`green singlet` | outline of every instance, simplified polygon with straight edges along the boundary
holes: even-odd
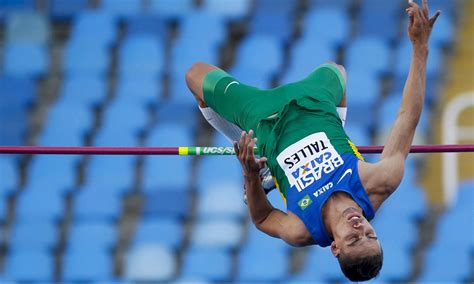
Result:
[[[252,128],[257,138],[257,146],[261,155],[268,158],[267,164],[278,184],[278,188],[285,199],[286,192],[290,185],[285,175],[277,160],[278,155],[291,145],[300,140],[312,134],[322,132],[326,134],[334,148],[340,154],[348,153],[354,154],[361,158],[357,151],[345,133],[336,109],[345,92],[345,82],[340,70],[331,64],[323,64],[303,80],[268,90],[263,90],[243,84],[222,70],[213,70],[204,79],[203,86],[204,100],[206,104],[227,120],[237,125],[247,132]]]

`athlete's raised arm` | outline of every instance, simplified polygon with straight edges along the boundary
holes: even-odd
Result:
[[[302,221],[295,215],[290,212],[287,214],[273,207],[268,200],[262,187],[259,175],[259,170],[264,167],[266,160],[265,156],[258,159],[254,157],[254,148],[257,142],[253,137],[253,132],[251,129],[248,134],[243,131],[239,142],[234,142],[234,148],[237,156],[241,164],[245,181],[245,186],[247,194],[247,204],[252,221],[258,229],[267,234],[274,237],[280,238],[289,244],[295,246],[301,246],[314,244],[314,242]]]
[[[374,176],[370,178],[372,186],[387,190],[388,195],[394,191],[400,183],[403,176],[404,166],[404,161],[409,152],[415,132],[416,127],[419,121],[423,106],[425,97],[426,69],[428,53],[428,43],[431,32],[436,20],[440,14],[438,10],[434,16],[430,18],[427,0],[422,0],[422,5],[421,9],[416,3],[409,1],[410,7],[406,9],[409,19],[408,34],[413,46],[412,57],[408,77],[403,92],[401,105],[399,109],[397,117],[386,143],[381,157],[381,161],[375,165],[375,168],[371,171]]]

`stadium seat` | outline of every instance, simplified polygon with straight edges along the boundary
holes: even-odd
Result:
[[[346,57],[346,67],[351,70],[364,70],[374,75],[384,75],[390,70],[391,54],[388,44],[376,37],[360,37],[351,42],[347,50]]]
[[[117,35],[117,23],[112,15],[99,10],[88,10],[79,14],[75,18],[71,33],[71,40],[79,40],[83,43],[93,43],[95,47],[105,48],[110,47],[115,40]],[[85,57],[78,57],[83,59]]]
[[[144,244],[132,248],[125,257],[124,270],[124,278],[131,281],[170,281],[177,271],[176,257],[169,249],[164,246],[155,244],[152,245],[148,244]]]
[[[122,203],[120,197],[108,191],[104,191],[99,188],[89,187],[83,187],[76,195],[74,199],[73,214],[73,219],[80,222],[101,221],[115,222],[121,216],[122,208]]]
[[[0,20],[4,20],[5,16],[13,12],[24,11],[29,11],[33,10],[36,6],[36,1],[34,0],[4,0],[1,5],[0,8]]]
[[[7,201],[8,201],[6,197],[2,196],[0,196],[0,224],[4,223],[7,220],[8,216],[8,206]],[[2,232],[0,228],[0,230],[0,235]],[[1,244],[3,242],[1,241],[0,241]]]
[[[63,263],[62,280],[74,282],[86,282],[106,280],[110,279],[113,274],[113,264],[111,255],[103,250],[86,248],[81,250],[67,251],[64,256]]]
[[[129,17],[140,13],[143,9],[141,1],[131,0],[123,0],[118,2],[113,0],[103,0],[99,3],[101,3],[100,8],[107,13],[109,13],[116,17],[123,18]]]
[[[350,119],[348,118],[351,124],[367,127],[373,126],[375,119],[375,110],[374,106],[378,99],[380,90],[380,82],[375,77],[370,75],[370,73],[354,70],[347,70],[348,76],[351,80],[348,80],[346,89],[347,91],[347,104],[349,107],[349,111]]]
[[[8,254],[5,263],[5,276],[10,279],[14,279],[16,281],[39,281],[50,282],[54,280],[54,261],[52,255],[43,251],[24,250],[22,251],[15,251]]]
[[[161,102],[161,86],[160,81],[155,80],[152,78],[140,77],[127,77],[123,78],[118,82],[116,94],[116,100],[123,100],[137,103],[146,106],[152,103],[157,103]]]
[[[350,24],[348,15],[346,15],[345,11],[335,8],[323,8],[319,9],[315,8],[308,12],[304,19],[304,23],[303,38],[309,38],[314,37],[321,42],[329,44],[331,47],[335,48],[343,45],[349,36],[350,28]],[[329,29],[326,27],[332,27]]]
[[[313,5],[317,7],[317,8],[329,6],[330,7],[345,8],[343,9],[350,8],[348,7],[352,4],[353,0],[310,0],[309,3],[309,4],[313,6]]]
[[[90,250],[95,251],[109,251],[117,244],[118,240],[115,224],[108,222],[94,220],[89,222],[77,222],[73,223],[70,229],[66,247],[68,252],[82,251],[82,250],[86,251]]]
[[[107,130],[119,130],[125,132],[125,133],[136,134],[145,128],[148,121],[148,114],[146,110],[143,106],[138,103],[134,104],[122,102],[123,101],[114,101],[105,108],[103,116],[103,127],[98,131]]]
[[[271,79],[281,67],[283,58],[282,49],[280,45],[275,38],[268,36],[250,36],[243,40],[237,51],[236,63],[233,67],[231,72],[237,79],[241,80],[245,83],[251,84],[242,77],[247,73],[264,76],[264,78]],[[265,53],[258,52],[265,49]]]
[[[106,82],[99,77],[87,75],[75,75],[69,76],[63,79],[63,84],[62,84],[59,97],[56,104],[63,105],[71,104],[76,107],[83,106],[87,107],[91,107],[96,105],[104,101],[107,93]]]
[[[222,156],[217,159],[213,157],[203,157],[200,161],[199,166],[198,164],[196,186],[199,191],[212,190],[216,188],[220,188],[224,189],[233,187],[240,184],[243,185],[243,182],[241,172],[241,167],[238,161],[235,157],[226,157]]]
[[[148,35],[133,35],[125,39],[119,51],[119,72],[120,76],[147,76],[155,78],[159,78],[163,70],[164,60],[164,51],[161,42],[155,37]]]
[[[233,186],[229,184],[229,186],[224,189],[219,187],[211,188],[201,193],[198,198],[197,209],[197,216],[201,219],[211,218],[216,216],[240,219],[244,217],[246,213],[246,209],[244,203],[240,202],[243,198],[243,190],[241,184],[234,184]]]
[[[403,11],[404,8],[400,6],[400,1],[392,1],[385,3],[382,5],[378,2],[371,0],[361,1],[363,2],[358,14],[358,36],[366,36],[375,37],[388,43],[393,42],[396,40],[399,34],[400,26],[400,15]]]
[[[184,254],[182,267],[181,276],[190,278],[193,277],[200,279],[205,279],[218,282],[225,281],[229,281],[232,269],[232,261],[230,253],[222,250],[214,249],[191,249]]]
[[[287,277],[289,270],[289,266],[288,257],[285,252],[268,250],[263,248],[257,248],[253,247],[250,249],[241,250],[239,255],[237,277],[238,281],[249,282],[278,282],[282,281]]]
[[[401,42],[398,47],[396,54],[395,75],[403,77],[405,81],[406,79],[411,61],[412,43],[407,39]],[[427,77],[433,77],[437,78],[440,74],[442,70],[443,62],[443,57],[440,48],[435,46],[431,46],[427,65]]]
[[[30,11],[23,11],[9,14],[7,19],[6,32],[6,42],[15,43],[19,43],[40,44],[38,45],[46,44],[50,34],[50,29],[49,24],[45,16],[36,12]]]
[[[337,259],[332,255],[330,248],[312,247],[310,250],[302,270],[299,274],[299,279],[306,279],[305,281],[333,283],[333,282],[338,281],[343,282],[347,280],[341,272]]]
[[[287,43],[293,34],[294,30],[294,22],[295,14],[298,4],[296,1],[277,0],[258,0],[255,4],[255,10],[250,21],[249,34],[256,35],[263,35],[276,37],[281,43]]]
[[[256,227],[250,220],[247,224],[247,236],[243,245],[242,249],[249,250],[253,250],[278,251],[287,252],[290,250],[290,246],[280,239],[272,237],[264,233],[258,229]]]
[[[223,219],[221,220],[210,220],[198,221],[195,225],[193,234],[192,234],[190,242],[192,246],[199,248],[212,248],[223,249],[228,250],[236,248],[242,238],[242,232],[239,222],[233,221]]]
[[[25,109],[31,106],[36,100],[37,93],[36,90],[37,87],[35,83],[32,79],[21,77],[15,77],[2,75],[0,78],[0,96],[3,100],[0,100],[0,106],[7,106],[10,108],[16,106],[20,107]]]
[[[142,207],[142,215],[146,217],[161,217],[166,216],[183,219],[187,217],[191,214],[192,210],[191,204],[191,197],[189,193],[189,190],[185,192],[179,189],[168,188],[170,189],[160,189],[154,192],[147,192],[144,199],[144,203]]]
[[[80,156],[71,155],[69,156],[35,156],[32,160],[28,174],[28,178],[27,187],[46,194],[50,192],[53,194],[65,194],[71,191],[74,187],[76,183],[76,172]]]
[[[59,238],[59,231],[53,223],[46,221],[42,221],[38,222],[34,221],[17,221],[14,222],[10,238],[9,247],[9,251],[21,251],[25,250],[50,252],[57,245]]]
[[[469,179],[460,183],[458,191],[457,196],[454,207],[454,210],[463,210],[469,208],[473,204],[474,200],[474,179]]]
[[[33,78],[45,75],[47,73],[49,66],[49,61],[46,47],[35,43],[19,42],[17,43],[8,43],[5,49],[4,66],[4,74],[13,76],[26,77],[31,77]]]
[[[249,0],[204,0],[202,9],[213,14],[215,14],[226,19],[233,20],[241,20],[249,14],[252,2]]]
[[[49,6],[50,15],[51,15],[53,19],[60,20],[69,20],[76,15],[88,9],[89,7],[89,0],[71,0],[67,1],[61,0],[51,0]]]
[[[155,36],[164,42],[167,40],[169,33],[167,24],[165,20],[161,17],[157,15],[149,14],[140,14],[136,15],[132,15],[126,19],[126,26],[127,36],[143,35],[143,34]]]
[[[472,206],[462,208],[457,206],[449,208],[441,218],[435,231],[434,245],[442,247],[442,246],[454,243],[459,247],[469,251],[473,242],[474,230],[473,232],[474,216]],[[452,232],[458,232],[455,234]]]
[[[180,20],[184,18],[194,11],[195,4],[193,0],[150,0],[150,8],[151,12],[159,16],[169,20]]]
[[[135,230],[132,246],[139,246],[147,244],[157,244],[162,245],[170,249],[175,250],[181,246],[184,239],[184,228],[182,223],[173,218],[169,218],[161,216],[154,218],[148,218],[140,220]]]
[[[17,199],[16,208],[16,220],[37,222],[42,221],[46,221],[55,222],[64,216],[64,204],[62,196],[54,192],[37,190],[24,190]]]
[[[222,18],[216,15],[203,11],[198,10],[184,17],[181,23],[177,40],[190,43],[193,42],[198,45],[204,44],[204,45],[212,47],[214,49],[218,48],[224,40],[226,36],[226,27]]]
[[[0,173],[2,173],[2,177],[0,180],[0,198],[4,198],[9,196],[15,191],[17,186],[19,182],[19,177],[15,160],[4,157],[0,157]]]
[[[118,195],[122,195],[131,191],[135,179],[136,157],[132,156],[95,156],[91,158],[86,174],[86,181],[85,185],[90,186],[98,190],[107,191]]]
[[[350,110],[348,112],[348,121],[346,121],[346,125],[344,128],[345,131],[348,136],[353,143],[358,146],[361,145],[372,145],[369,133],[366,128],[359,126],[355,124],[351,123],[351,119]]]
[[[472,271],[472,263],[470,259],[469,251],[455,243],[445,243],[441,246],[435,246],[430,248],[427,253],[420,277],[417,280],[418,283],[443,282],[455,282],[459,283],[469,281],[470,275]]]
[[[64,51],[62,63],[63,69],[67,76],[84,76],[88,75],[102,78],[108,70],[110,59],[106,48],[100,47],[100,43],[83,40],[77,40],[71,39],[67,44]]]
[[[335,51],[331,49],[328,45],[312,38],[299,40],[293,47],[290,54],[290,66],[283,78],[281,83],[285,84],[288,83],[299,81],[305,78],[320,65],[328,61],[336,61],[336,56]]]

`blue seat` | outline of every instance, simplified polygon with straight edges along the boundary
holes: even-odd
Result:
[[[105,108],[103,116],[103,129],[119,130],[128,133],[137,134],[141,130],[145,128],[148,121],[148,113],[146,109],[141,105],[137,102],[133,105],[129,100],[129,104],[125,103],[126,98],[125,100],[113,101],[112,104]]]
[[[240,222],[222,219],[224,220],[212,220],[196,221],[193,233],[191,237],[190,244],[193,246],[201,248],[213,248],[229,250],[237,247],[243,237]]]
[[[157,37],[162,41],[165,41],[167,38],[169,33],[167,24],[165,20],[161,17],[153,14],[141,14],[137,15],[129,16],[126,20],[126,27],[127,35],[129,36],[146,34],[147,35],[151,35]]]
[[[25,250],[50,252],[57,245],[59,238],[59,231],[53,223],[46,221],[42,221],[38,222],[34,221],[25,221],[27,222],[18,221],[13,224],[9,246],[9,251],[20,251]]]
[[[441,246],[432,246],[427,253],[420,277],[417,280],[418,283],[441,282],[459,282],[457,283],[468,281],[470,278],[472,264],[469,251],[464,248],[459,246],[455,243],[445,243]]]
[[[104,191],[99,188],[87,187],[83,187],[76,195],[74,199],[73,216],[74,219],[80,222],[97,220],[98,221],[116,221],[120,217],[122,209],[122,203],[120,197],[108,191]]]
[[[63,261],[63,267],[62,280],[74,282],[86,282],[106,280],[112,279],[113,271],[113,263],[111,255],[103,250],[88,249],[80,250],[66,252]]]
[[[168,20],[180,20],[184,18],[193,12],[195,7],[195,4],[193,0],[150,0],[150,5],[149,10],[153,13]]]
[[[190,43],[193,42],[197,45],[203,45],[209,46],[215,49],[220,47],[220,46],[224,41],[226,37],[226,32],[227,32],[225,23],[221,17],[207,12],[198,10],[188,15],[182,20],[177,40]]]
[[[119,74],[122,76],[147,76],[155,78],[159,77],[163,71],[164,63],[164,51],[161,42],[155,37],[148,35],[133,35],[124,40],[124,42],[119,51]]]
[[[283,84],[299,81],[305,78],[320,65],[328,61],[334,61],[336,58],[335,50],[331,49],[328,45],[312,38],[304,39],[297,42],[291,51],[290,56],[290,67],[285,74],[282,80]]]
[[[473,179],[469,179],[467,180],[462,182],[459,186],[458,192],[454,206],[454,210],[462,210],[466,208],[470,208],[474,201],[474,181]]]
[[[79,222],[73,223],[70,229],[66,247],[68,252],[72,252],[85,250],[102,251],[110,251],[117,243],[117,230],[115,224],[94,220],[89,222]]]
[[[143,9],[141,1],[131,0],[123,0],[118,2],[113,0],[102,0],[101,2],[100,9],[106,12],[111,14],[116,17],[123,18],[129,17],[140,13]]]
[[[174,277],[177,270],[176,257],[167,247],[156,244],[143,244],[143,245],[132,247],[129,251],[125,258],[124,269],[124,278],[131,281],[163,281],[168,282]]]
[[[71,33],[71,40],[78,39],[82,42],[94,43],[95,46],[103,48],[110,47],[115,40],[117,35],[117,22],[111,14],[98,10],[88,10],[79,14],[75,18]]]
[[[258,35],[270,35],[277,38],[281,42],[287,43],[294,31],[294,20],[298,2],[293,1],[277,0],[279,1],[260,0],[255,2],[255,10],[249,24],[249,34]]]
[[[232,261],[230,253],[225,251],[214,249],[191,249],[185,253],[183,260],[183,264],[181,276],[186,277],[192,277],[205,279],[218,282],[230,280],[232,268]]]
[[[474,233],[472,225],[474,222],[474,214],[472,214],[472,207],[466,207],[462,209],[454,207],[449,209],[445,213],[440,219],[437,227],[435,231],[436,232],[435,237],[434,244],[437,246],[444,246],[445,244],[450,245],[448,244],[454,243],[461,248],[463,248],[468,252],[473,242],[472,238]],[[461,232],[458,234],[454,234],[451,232]]]
[[[385,210],[379,213],[379,216],[372,221],[372,224],[383,247],[386,243],[390,245],[396,241],[398,245],[398,249],[403,251],[409,254],[415,246],[417,242],[417,228],[415,222],[407,218],[401,214],[396,216],[393,212],[396,210],[389,212]],[[385,207],[380,209],[386,209]]]
[[[371,141],[370,140],[370,136],[367,130],[367,128],[363,127],[360,126],[354,123],[351,123],[350,109],[349,107],[349,112],[348,121],[346,121],[346,125],[344,129],[346,133],[349,137],[352,142],[357,146],[366,145],[372,145]]]
[[[245,249],[241,251],[239,256],[237,278],[239,281],[250,282],[276,282],[283,281],[289,273],[289,261],[286,252],[280,251],[274,251],[263,249],[252,248],[250,249]]]
[[[62,196],[54,192],[48,191],[44,192],[38,189],[32,190],[22,191],[21,195],[17,198],[16,209],[16,220],[27,221],[44,221],[57,222],[64,214],[64,202]]]
[[[93,156],[90,161],[86,174],[86,181],[85,185],[90,186],[98,190],[107,191],[118,195],[122,195],[128,192],[130,192],[134,184],[136,164],[136,157],[132,156]]]
[[[161,86],[160,81],[154,80],[153,78],[139,77],[125,77],[118,82],[116,94],[116,100],[124,99],[127,101],[133,101],[144,106],[148,105],[152,103],[157,103],[161,102]]]
[[[347,39],[350,31],[349,26],[350,28],[349,18],[345,11],[335,8],[324,8],[320,9],[313,9],[309,11],[304,20],[304,24],[303,37],[306,38],[314,37],[320,41],[331,45],[331,47],[337,47],[343,45]],[[332,27],[329,29],[326,27]]]
[[[50,192],[54,194],[66,194],[72,190],[76,183],[76,175],[79,157],[80,156],[38,156],[34,157],[31,163],[29,172],[28,173],[28,179],[27,186],[33,190],[37,190],[46,194]]]
[[[347,83],[347,102],[350,118],[351,123],[367,127],[372,125],[375,119],[374,104],[377,102],[380,90],[380,82],[372,75],[370,73],[357,71],[348,70],[348,75],[351,79]]]
[[[26,111],[17,105],[13,105],[9,106],[5,105],[0,105],[0,122],[2,126],[2,130],[0,133],[0,145],[24,145],[24,141],[27,129],[27,123],[28,123]]]
[[[190,215],[192,209],[191,204],[191,197],[188,190],[186,193],[178,189],[169,188],[171,189],[161,189],[155,192],[147,192],[144,199],[144,203],[142,207],[142,212],[145,217],[168,216],[178,218],[185,218]],[[180,206],[176,206],[177,203]]]
[[[238,78],[239,74],[249,73],[257,75],[261,75],[267,78],[270,78],[275,75],[282,66],[283,54],[282,48],[275,38],[267,36],[249,36],[241,42],[237,52],[236,64],[232,68],[232,73]]]
[[[378,38],[387,42],[392,42],[396,40],[399,34],[400,22],[400,13],[404,10],[400,5],[400,1],[392,1],[382,4],[379,2],[369,0],[367,1],[363,1],[358,16],[358,35],[363,36],[369,36]]]
[[[66,19],[64,20],[69,20],[76,15],[84,11],[89,8],[89,0],[71,0],[67,1],[61,0],[50,0],[49,11],[53,19],[61,20]]]
[[[203,6],[202,8],[206,11],[217,15],[229,20],[241,20],[249,14],[252,2],[249,0],[229,0],[225,1],[219,0],[204,0]]]
[[[59,97],[57,103],[62,105],[63,104],[72,104],[77,107],[80,106],[84,106],[89,107],[97,105],[105,99],[107,91],[106,88],[106,82],[99,77],[87,75],[80,76],[79,75],[67,76],[63,81]]]
[[[37,251],[26,249],[28,250],[14,251],[8,254],[5,261],[5,276],[16,281],[39,281],[50,282],[54,280],[54,261],[53,256],[46,252],[42,251]]]
[[[0,172],[2,173],[2,177],[0,180],[0,198],[8,197],[15,191],[18,185],[19,181],[19,171],[17,170],[17,166],[15,160],[4,157],[0,157]]]
[[[71,39],[67,44],[63,56],[63,71],[69,76],[73,75],[82,76],[91,75],[102,78],[108,70],[110,58],[107,49],[100,47],[99,43],[82,40],[77,40]]]
[[[216,187],[213,189],[209,189],[203,192],[198,196],[197,211],[198,217],[202,219],[217,217],[215,216],[240,219],[246,216],[246,208],[243,202],[237,202],[242,199],[243,193],[242,186],[239,184],[234,184],[234,186],[230,185],[226,187]]]
[[[50,29],[49,24],[45,16],[36,12],[30,11],[23,11],[9,14],[7,19],[6,34],[6,41],[8,42],[38,44],[44,44],[48,41],[50,33]]]
[[[375,75],[382,75],[387,73],[391,67],[389,66],[391,58],[390,50],[388,45],[377,37],[361,37],[351,42],[351,43],[347,50],[346,57],[346,67],[351,70],[365,70]]]
[[[139,246],[145,244],[159,244],[167,247],[174,250],[179,248],[182,245],[184,238],[183,224],[179,221],[173,218],[167,218],[160,217],[156,218],[148,218],[140,221],[137,225],[133,239],[133,246]]]
[[[33,43],[25,43],[8,43],[5,50],[4,69],[5,74],[14,76],[37,77],[45,75],[49,67],[49,62],[46,48],[44,46]]]
[[[36,1],[34,0],[4,0],[0,6],[0,19],[2,19],[2,21],[6,14],[7,15],[12,12],[14,12],[22,10],[34,10],[36,5]]]
[[[32,105],[36,100],[36,84],[32,79],[26,78],[6,76],[0,76],[0,97],[2,98],[0,101],[0,106],[7,106],[10,108],[15,107],[19,107],[25,109]]]
[[[4,223],[7,219],[8,215],[8,211],[7,198],[3,196],[0,196],[0,223]]]
[[[305,281],[320,282],[327,282],[332,283],[336,281],[344,282],[346,279],[341,271],[337,260],[332,254],[330,249],[328,248],[312,247],[310,250],[304,265],[299,275],[299,280],[305,279]]]
[[[252,250],[277,251],[288,252],[291,247],[280,239],[272,237],[264,233],[258,229],[256,227],[252,222],[248,222],[247,227],[247,236],[244,244],[242,248],[245,250]]]
[[[109,147],[135,147],[139,146],[138,136],[140,132],[138,130],[134,131],[128,130],[126,132],[119,129],[115,129],[116,125],[108,125],[104,127],[106,128],[101,128],[95,137],[93,142],[94,146]]]
[[[243,182],[241,173],[242,169],[238,161],[235,157],[219,157],[219,159],[215,159],[215,157],[203,157],[200,161],[197,171],[198,171],[196,183],[196,186],[199,191],[211,190],[215,190],[220,187],[224,188],[229,186],[233,187],[237,185],[243,185]]]

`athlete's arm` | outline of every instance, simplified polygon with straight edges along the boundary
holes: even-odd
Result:
[[[234,147],[237,156],[242,166],[245,182],[247,198],[247,203],[250,215],[253,222],[258,229],[267,234],[274,237],[280,238],[289,244],[295,246],[302,246],[312,244],[312,239],[307,231],[305,226],[299,218],[290,212],[287,214],[273,207],[268,200],[262,187],[259,175],[259,171],[264,165],[266,161],[265,157],[256,159],[254,155],[254,148],[256,141],[253,137],[253,132],[251,129],[248,134],[243,131],[239,143],[235,142]]]
[[[403,92],[401,105],[395,122],[385,145],[380,162],[374,165],[371,170],[371,174],[370,182],[371,186],[378,189],[385,199],[397,188],[403,176],[404,168],[404,162],[409,152],[415,132],[416,127],[419,121],[424,102],[426,78],[426,69],[428,53],[428,42],[431,32],[433,26],[441,12],[437,11],[433,17],[429,18],[428,4],[426,0],[422,0],[423,4],[421,9],[416,3],[409,1],[410,7],[406,10],[409,16],[409,21],[408,34],[413,46],[412,58],[408,77]]]

